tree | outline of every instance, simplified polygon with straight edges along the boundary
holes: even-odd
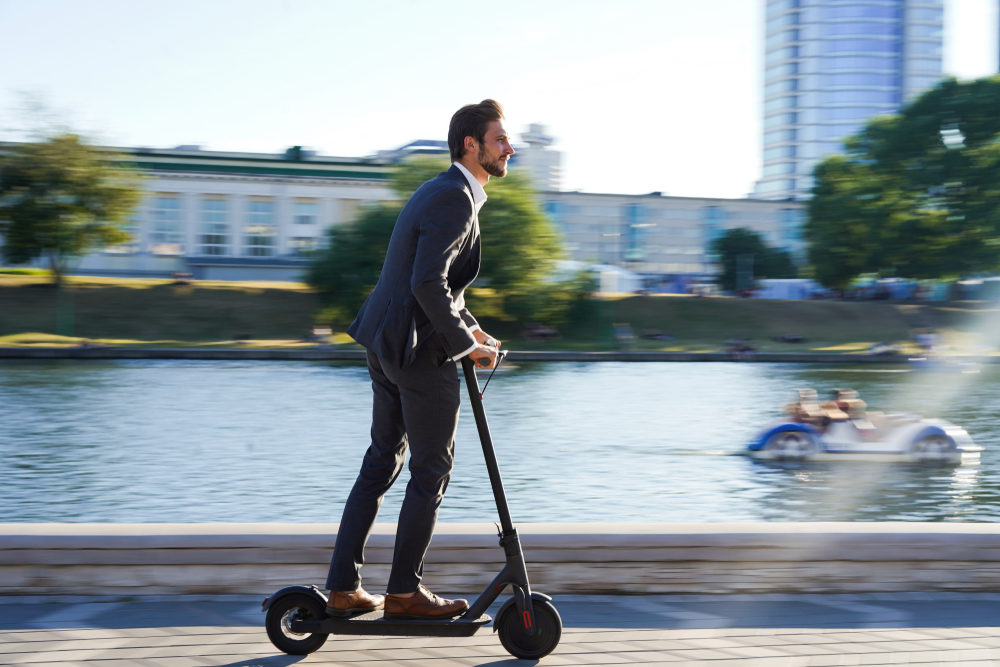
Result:
[[[390,236],[401,207],[393,203],[381,203],[363,209],[358,218],[340,225],[336,225],[327,230],[327,245],[316,252],[307,270],[306,281],[321,291],[328,306],[328,314],[332,320],[343,323],[350,322],[363,301],[374,286],[381,271]]]
[[[5,145],[0,153],[0,234],[3,238],[2,252],[5,260],[12,263],[23,263],[46,256],[56,285],[61,284],[70,257],[83,255],[90,249],[124,242],[130,237],[123,229],[128,217],[140,200],[139,173],[126,167],[112,155],[86,144],[76,134],[61,134],[42,141]]]
[[[711,247],[712,253],[716,255],[722,270],[719,277],[720,285],[724,291],[734,291],[752,288],[754,278],[791,278],[797,276],[797,270],[789,254],[785,251],[767,246],[759,234],[747,228],[736,228],[728,230],[712,242]]]
[[[483,264],[475,286],[489,289],[500,301],[503,315],[520,319],[536,316],[550,321],[567,307],[554,305],[568,303],[560,289],[569,287],[549,282],[557,261],[562,253],[560,239],[539,206],[527,178],[511,172],[504,178],[493,178],[487,188],[489,200],[478,217],[483,231]],[[397,202],[366,207],[356,220],[332,227],[328,232],[328,243],[316,256],[307,274],[307,281],[323,293],[331,307],[331,314],[339,321],[349,320],[377,281],[393,226],[402,204]],[[407,200],[417,187],[448,167],[447,161],[425,157],[410,160],[396,168],[391,177],[391,185],[401,202]]]
[[[946,79],[902,109],[898,115],[875,117],[861,132],[845,141],[845,154],[830,157],[817,165],[804,235],[809,244],[809,258],[819,282],[840,289],[861,273],[918,278],[938,278],[996,271],[1000,266],[1000,120],[1000,76],[968,82]]]

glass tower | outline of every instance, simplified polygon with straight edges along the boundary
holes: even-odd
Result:
[[[841,150],[843,138],[860,130],[873,115],[894,113],[921,92],[935,85],[942,77],[943,0],[766,0],[763,131],[763,174],[755,186],[755,198],[807,200],[812,184],[811,170],[823,157]]]

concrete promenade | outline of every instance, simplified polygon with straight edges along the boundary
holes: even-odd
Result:
[[[564,620],[563,638],[554,653],[538,662],[516,660],[506,653],[489,627],[470,638],[421,638],[331,637],[320,650],[304,658],[280,654],[266,638],[259,596],[145,596],[121,598],[16,596],[0,597],[0,665],[65,666],[133,666],[164,667],[326,665],[372,667],[432,665],[436,667],[541,665],[564,666],[605,665],[706,665],[714,667],[785,667],[843,665],[1000,665],[1000,594],[899,593],[851,595],[806,595],[556,596],[555,602]]]
[[[741,665],[765,667],[844,665],[1000,665],[1000,526],[993,524],[919,523],[779,524],[530,524],[519,527],[534,588],[552,595],[564,621],[563,640],[542,665]],[[479,666],[527,665],[508,655],[488,627],[469,639],[332,637],[320,651],[304,659],[279,654],[265,636],[260,601],[283,585],[322,583],[336,524],[0,524],[0,665],[129,665],[174,666],[250,665]],[[497,542],[490,525],[442,524],[434,538],[425,575],[433,591],[474,598],[499,567]],[[370,543],[366,580],[374,592],[385,579],[394,526],[378,524]]]

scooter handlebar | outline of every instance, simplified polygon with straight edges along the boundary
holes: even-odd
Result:
[[[497,349],[497,353],[496,360],[494,367],[498,367],[503,361],[507,354],[506,350]],[[485,358],[481,357],[476,361],[476,365],[486,368],[489,367],[489,360]]]

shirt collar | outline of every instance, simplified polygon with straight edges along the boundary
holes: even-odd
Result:
[[[457,167],[465,176],[469,183],[473,199],[477,212],[480,210],[487,199],[487,195],[485,189],[465,166],[456,161],[452,164]]]

